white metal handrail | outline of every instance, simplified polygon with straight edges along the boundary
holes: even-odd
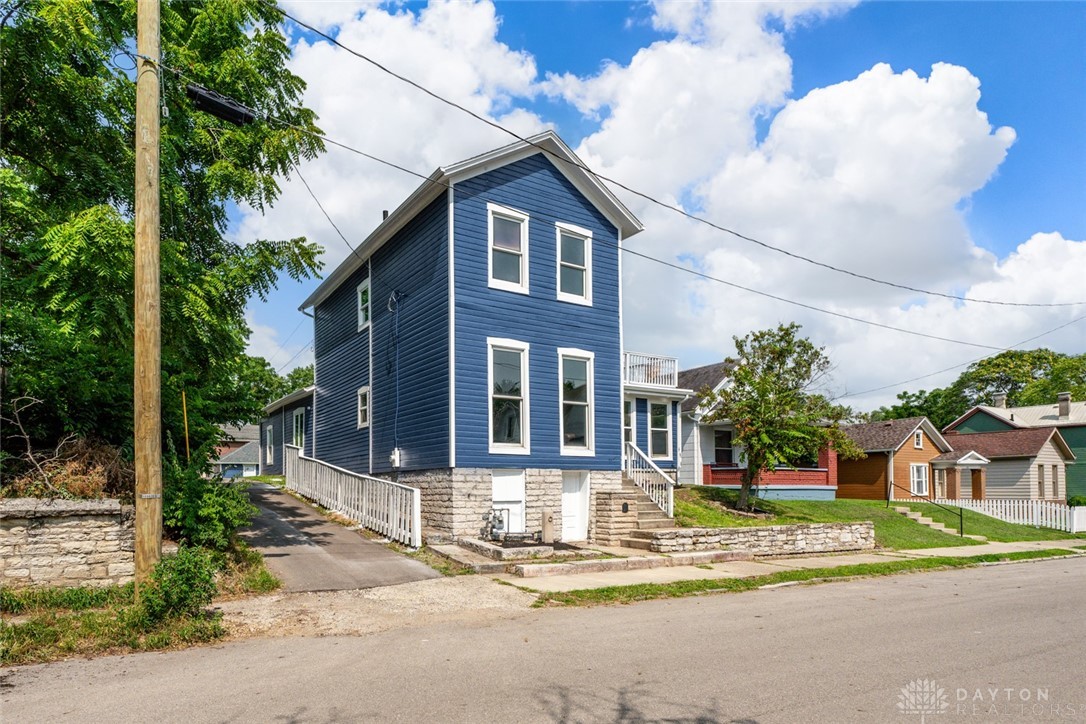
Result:
[[[660,507],[669,517],[673,516],[674,506],[673,493],[676,483],[665,473],[642,451],[632,443],[626,442],[624,448],[624,457],[623,468],[624,474],[644,491],[656,505]]]
[[[667,387],[678,387],[678,358],[630,352],[623,352],[623,361],[624,381],[628,383]]]
[[[298,447],[286,444],[284,467],[287,488],[388,538],[416,548],[422,545],[421,524],[421,492],[417,488],[349,471],[303,455]]]
[[[1073,533],[1082,531],[1076,521],[1075,509],[1067,505],[1049,501],[1026,499],[985,499],[981,500],[971,499],[936,499],[935,502],[960,507],[978,512],[1003,521],[1016,524],[1050,528]]]

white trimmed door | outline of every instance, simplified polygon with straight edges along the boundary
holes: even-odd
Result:
[[[585,471],[563,471],[562,505],[562,533],[561,537],[563,541],[577,541],[588,540],[589,479],[589,473]]]

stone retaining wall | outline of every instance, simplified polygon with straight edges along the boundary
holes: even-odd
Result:
[[[132,506],[122,506],[118,500],[48,500],[29,498],[0,500],[0,583],[10,587],[41,586],[71,587],[80,586],[102,587],[132,581],[134,573],[134,512]]]
[[[823,523],[741,528],[686,528],[661,530],[654,533],[651,542],[651,550],[657,552],[672,552],[716,549],[725,546],[733,550],[746,551],[757,556],[783,555],[807,553],[824,553],[873,549],[875,544],[873,522]]]
[[[598,545],[611,546],[620,546],[622,539],[630,536],[638,527],[638,498],[636,493],[619,490],[617,491],[599,491],[594,494],[595,501],[591,540]]]

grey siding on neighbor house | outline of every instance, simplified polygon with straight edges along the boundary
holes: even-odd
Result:
[[[314,309],[314,351],[316,378],[315,403],[316,411],[316,458],[358,473],[367,473],[369,468],[369,430],[357,428],[357,390],[370,382],[369,357],[369,328],[358,331],[356,288],[368,275],[369,264],[364,264]],[[371,289],[371,315],[378,308]]]
[[[1034,458],[1020,458],[1018,459],[1000,459],[992,460],[987,468],[986,479],[986,497],[994,499],[1028,499],[1035,490],[1036,486],[1031,477],[1034,462]],[[963,487],[969,483],[967,479],[963,483]]]
[[[372,400],[373,472],[390,472],[389,457],[394,447],[401,448],[401,470],[418,470],[449,467],[449,403],[448,222],[447,195],[442,195],[411,221],[372,257],[373,341]],[[399,299],[396,315],[389,311],[388,302],[394,291]]]
[[[543,154],[537,154],[455,184],[454,234],[456,391],[456,466],[486,468],[537,468],[579,470],[618,470],[621,466],[621,366],[617,230]],[[509,339],[528,344],[529,434],[530,454],[493,454],[489,450],[488,337]],[[560,454],[560,394],[558,348],[575,348],[593,353],[594,454],[587,457]],[[528,295],[488,287],[488,201],[528,214]],[[557,300],[557,246],[556,225],[559,221],[591,230],[591,306]]]
[[[1050,439],[1042,448],[1038,455],[1034,460],[1031,472],[1031,490],[1034,497],[1040,497],[1040,488],[1038,474],[1038,465],[1043,465],[1045,470],[1045,499],[1066,498],[1066,476],[1065,461],[1054,443]],[[1052,474],[1053,466],[1057,468],[1058,482],[1058,491],[1053,492],[1053,479]]]
[[[681,415],[681,427],[682,453],[677,482],[681,484],[702,484],[702,464],[699,446],[699,424],[685,415]]]

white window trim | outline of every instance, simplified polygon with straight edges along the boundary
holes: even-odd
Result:
[[[914,449],[923,449],[923,433],[920,431],[915,431],[913,438],[913,445]]]
[[[491,454],[530,454],[530,399],[529,394],[530,344],[521,341],[505,338],[493,338],[487,337],[487,384],[486,405],[488,449]],[[522,403],[521,444],[497,443],[493,442],[493,353],[496,348],[522,352],[521,379]]]
[[[265,429],[265,452],[266,464],[271,465],[275,464],[274,425],[269,423]]]
[[[560,448],[560,454],[564,456],[574,456],[589,457],[595,455],[594,438],[594,425],[595,421],[594,406],[594,353],[589,351],[575,348],[558,348],[558,384]],[[563,394],[563,361],[567,358],[587,361],[588,391],[586,438],[587,447],[565,447],[564,417],[563,412],[564,401]]]
[[[526,213],[493,203],[487,203],[487,245],[488,287],[523,294],[529,294],[529,217]],[[515,284],[504,280],[494,279],[493,274],[493,256],[494,252],[493,235],[493,221],[495,214],[513,219],[521,222],[521,284]]]
[[[363,386],[356,391],[356,417],[357,429],[369,428],[372,417],[372,399],[369,386]],[[362,395],[366,395],[365,416],[365,421],[362,420],[363,405],[361,403]]]
[[[650,459],[670,460],[673,454],[672,405],[668,400],[650,400],[647,400],[647,446],[649,450]],[[652,448],[652,435],[653,431],[659,429],[652,426],[652,404],[663,404],[667,412],[667,437],[666,454],[662,455],[655,454]]]
[[[356,287],[356,307],[358,322],[357,332],[361,332],[370,326],[372,319],[372,292],[370,280],[368,277]],[[363,290],[369,291],[369,299],[365,305],[366,315],[366,319],[363,321],[363,305],[361,299]]]
[[[630,441],[633,445],[637,446],[637,399],[633,398],[628,400],[624,399],[624,403],[628,401],[631,405],[630,418],[630,433],[631,431]],[[626,427],[625,420],[625,406],[624,404],[621,413],[621,425],[623,432],[623,443],[625,446],[625,431]]]
[[[927,496],[929,493],[929,486],[928,465],[923,463],[910,463],[910,492],[912,496]],[[916,485],[919,480],[923,481],[923,490],[918,490]],[[919,477],[916,473],[921,470],[923,474]]]
[[[584,228],[562,222],[556,222],[556,294],[558,300],[586,306],[592,306],[592,232]],[[561,292],[562,247],[561,240],[563,234],[580,238],[584,241],[585,267],[585,294],[582,296]]]
[[[292,414],[292,444],[304,451],[305,435],[305,408],[296,408]],[[298,434],[298,420],[299,416],[302,420],[301,427],[301,443],[299,444],[297,440]]]

